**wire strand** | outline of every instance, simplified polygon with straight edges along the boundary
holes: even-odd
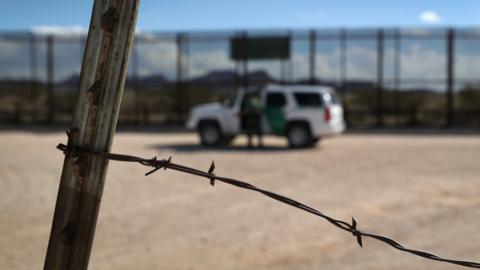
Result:
[[[129,155],[109,153],[98,152],[80,148],[71,145],[69,137],[69,145],[60,144],[56,147],[67,155],[72,155],[73,157],[88,156],[94,156],[109,160],[138,163],[145,166],[154,168],[145,174],[148,175],[160,169],[169,169],[205,178],[210,180],[210,184],[214,185],[216,181],[222,182],[240,188],[257,192],[278,201],[304,211],[322,218],[338,228],[351,233],[356,239],[361,248],[363,245],[362,237],[371,238],[385,243],[395,249],[428,259],[462,266],[472,268],[480,268],[480,263],[476,262],[452,259],[447,259],[428,252],[407,248],[391,238],[362,231],[357,229],[357,222],[353,217],[351,224],[345,221],[333,218],[316,209],[290,198],[255,186],[246,182],[231,178],[218,176],[213,173],[215,166],[213,161],[208,172],[171,162],[171,158],[158,160],[156,157],[149,159]]]

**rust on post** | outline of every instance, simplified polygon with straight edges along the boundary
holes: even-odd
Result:
[[[101,20],[101,26],[103,31],[110,33],[112,33],[116,22],[117,22],[118,18],[117,15],[117,11],[115,7],[111,7],[102,15]]]
[[[96,81],[87,91],[87,99],[91,106],[94,106],[98,104],[99,95],[101,91],[101,86],[102,82],[100,81]]]
[[[116,126],[123,90],[128,60],[132,44],[138,10],[139,0],[95,0],[83,59],[79,87],[75,99],[74,112],[69,137],[69,145],[97,151],[109,152]],[[44,269],[87,269],[107,170],[108,161],[97,157],[78,156],[72,151],[66,155],[64,162],[45,262]]]

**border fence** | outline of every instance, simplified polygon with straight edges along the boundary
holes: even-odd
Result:
[[[344,106],[347,124],[354,127],[383,126],[445,126],[480,127],[480,29],[390,29],[250,31],[174,33],[137,33],[133,48],[119,122],[126,123],[151,125],[180,124],[184,122],[191,107],[204,102],[218,101],[234,92],[239,86],[260,86],[268,83],[287,84],[295,83],[334,86],[340,95]],[[86,34],[0,33],[0,122],[27,123],[68,123],[71,117],[75,90],[78,86],[79,76]],[[239,59],[231,56],[232,39],[243,38],[247,40],[256,37],[278,37],[287,38],[289,42],[289,56],[281,59]]]

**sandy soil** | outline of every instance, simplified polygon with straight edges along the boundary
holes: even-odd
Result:
[[[310,204],[328,214],[347,220],[355,216],[361,229],[390,236],[410,247],[427,250],[448,257],[480,261],[480,136],[464,135],[421,135],[350,134],[325,140],[316,148],[308,150],[287,150],[282,139],[269,138],[265,150],[248,151],[243,148],[244,140],[238,140],[233,148],[214,150],[197,147],[197,137],[191,134],[119,133],[115,139],[113,151],[146,156],[172,157],[177,162],[207,170],[212,159],[216,161],[216,174],[239,178]],[[89,269],[385,269],[461,269],[398,252],[372,240],[365,241],[363,250],[356,245],[354,237],[319,219],[256,194],[219,183],[212,188],[206,180],[170,171],[163,171],[148,177],[143,176],[147,168],[132,164],[112,163],[109,168]],[[64,134],[57,132],[15,132],[2,131],[0,137],[0,269],[42,269],[57,192],[63,157],[55,148],[57,143],[65,140]]]

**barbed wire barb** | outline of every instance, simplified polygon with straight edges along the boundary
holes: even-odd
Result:
[[[355,237],[359,246],[363,248],[363,242],[362,238],[365,237],[378,240],[398,250],[431,260],[453,264],[471,268],[480,268],[480,263],[471,261],[448,259],[423,251],[411,249],[405,247],[393,239],[384,236],[368,233],[357,229],[358,225],[356,220],[352,217],[352,224],[345,221],[336,219],[325,214],[316,209],[290,198],[270,191],[259,188],[249,183],[241,181],[236,179],[218,176],[213,173],[215,166],[213,160],[207,172],[190,167],[171,162],[172,158],[158,160],[156,157],[149,159],[128,155],[120,154],[97,152],[77,147],[72,145],[72,141],[69,139],[69,145],[60,144],[56,147],[66,155],[85,156],[94,156],[103,158],[109,160],[138,163],[145,166],[153,167],[153,169],[144,175],[149,175],[163,168],[164,170],[169,169],[209,179],[212,186],[218,181],[244,189],[255,191],[273,199],[322,218],[338,228],[351,233]]]

